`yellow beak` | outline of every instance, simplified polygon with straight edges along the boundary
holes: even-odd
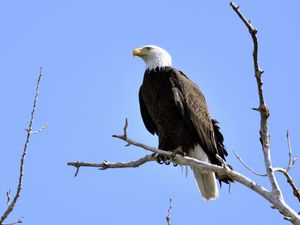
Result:
[[[142,48],[137,48],[133,50],[133,56],[142,56],[143,55],[142,52]]]

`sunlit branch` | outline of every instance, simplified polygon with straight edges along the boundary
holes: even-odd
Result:
[[[122,162],[112,163],[105,160],[105,161],[101,163],[97,163],[79,162],[80,161],[74,162],[68,162],[67,165],[72,166],[74,166],[76,169],[75,175],[73,176],[77,176],[79,171],[79,168],[82,167],[95,167],[101,170],[116,168],[135,168],[140,166],[148,162],[155,161],[156,159],[156,157],[152,154],[148,155],[147,155],[137,160],[128,162]]]
[[[1,217],[0,221],[0,225],[3,225],[3,223],[8,216],[13,210],[17,202],[21,192],[22,188],[23,179],[24,173],[24,166],[25,158],[30,140],[30,139],[32,132],[32,126],[34,119],[38,101],[40,83],[42,76],[42,68],[40,68],[40,70],[38,80],[36,86],[35,95],[33,103],[33,106],[29,123],[28,127],[26,130],[27,134],[20,163],[19,174],[18,184],[16,192],[13,198],[12,202],[9,202],[10,198],[10,193],[9,191],[8,200],[8,206]],[[16,221],[18,222],[8,223],[11,224],[19,223],[23,220],[20,219]]]

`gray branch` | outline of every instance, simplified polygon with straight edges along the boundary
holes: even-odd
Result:
[[[38,101],[39,91],[40,82],[42,77],[42,68],[40,68],[40,71],[36,87],[35,94],[31,116],[28,127],[26,130],[27,134],[21,158],[19,172],[19,176],[17,190],[13,198],[12,202],[8,204],[8,208],[6,209],[1,217],[0,221],[0,225],[3,225],[3,223],[8,216],[13,210],[17,202],[21,192],[22,188],[23,179],[24,173],[24,166],[25,158],[30,140],[30,139],[32,132],[32,126],[34,119]],[[22,222],[22,218],[16,221],[8,224],[13,224],[20,223]],[[8,203],[10,198],[10,194],[9,192],[8,199]]]
[[[222,176],[223,175],[229,176],[234,181],[242,184],[250,189],[254,191],[269,201],[273,205],[277,205],[277,199],[274,199],[272,192],[270,192],[265,188],[249,178],[231,169],[227,165],[219,166],[212,164],[207,163],[190,157],[184,156],[177,154],[172,156],[172,151],[166,151],[155,148],[136,141],[128,138],[127,133],[125,128],[124,130],[124,134],[120,135],[113,135],[113,137],[120,139],[124,141],[129,145],[130,145],[142,148],[145,150],[155,153],[154,156],[157,154],[161,154],[170,157],[172,162],[176,164],[184,165],[199,168],[203,170],[212,171]],[[103,167],[106,169],[111,168],[121,168],[128,167],[129,163],[103,163],[99,164],[89,163],[83,163],[75,164],[79,162],[69,162],[68,165],[75,166],[77,169],[77,166],[87,166],[100,168]],[[153,154],[144,157],[140,159],[142,162],[145,157],[154,157]],[[108,166],[107,168],[107,164],[110,165],[115,165],[113,166]],[[128,123],[125,127],[127,128]],[[140,161],[137,160],[133,162]]]
[[[247,165],[238,154],[234,151],[233,151],[235,155],[238,160],[243,166],[254,174],[258,176],[262,176],[263,177],[267,176],[267,174],[262,174],[257,172]]]
[[[284,214],[284,218],[290,221],[295,224],[300,224],[300,216],[292,209],[285,203],[282,193],[275,176],[275,172],[272,164],[270,150],[270,136],[268,122],[268,118],[270,114],[269,110],[265,102],[263,91],[263,84],[262,77],[263,71],[260,69],[258,61],[258,40],[256,35],[257,31],[252,25],[249,20],[246,19],[243,14],[239,11],[239,7],[235,3],[231,2],[230,4],[233,9],[248,29],[252,39],[253,43],[253,59],[254,71],[257,84],[259,100],[259,108],[254,109],[260,112],[260,140],[262,147],[264,157],[264,161],[267,175],[269,179],[272,189],[271,193],[273,201],[277,204],[273,204],[273,207],[278,209],[280,213]]]
[[[294,196],[297,198],[300,203],[300,189],[297,189],[297,188],[294,181],[293,180],[289,174],[289,171],[287,169],[283,168],[274,168],[274,172],[279,172],[281,173],[286,177],[287,181],[287,182],[291,187],[293,191]]]
[[[289,172],[292,167],[295,163],[297,161],[298,157],[296,156],[293,158],[291,143],[290,138],[289,131],[287,131],[286,136],[287,137],[288,149],[289,161],[288,165],[286,169],[287,172]]]
[[[19,218],[18,220],[11,222],[3,224],[4,225],[14,225],[18,223],[23,223],[23,217]]]
[[[74,166],[76,169],[75,175],[73,176],[77,176],[79,171],[79,168],[82,167],[95,167],[101,170],[103,170],[111,168],[135,168],[140,166],[148,162],[155,161],[156,159],[156,157],[152,154],[148,155],[147,155],[137,160],[128,162],[123,162],[111,163],[106,160],[104,162],[100,163],[96,163],[80,162],[79,161],[75,162],[68,162],[67,165],[72,166]]]
[[[170,196],[169,204],[168,213],[166,217],[167,225],[171,225],[171,215],[172,203],[172,199]]]

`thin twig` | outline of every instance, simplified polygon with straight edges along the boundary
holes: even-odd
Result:
[[[13,225],[19,223],[23,223],[23,217],[19,218],[18,220],[8,223],[2,224],[5,225]]]
[[[24,166],[25,158],[30,140],[32,128],[32,126],[38,101],[39,89],[40,83],[42,76],[42,68],[41,66],[38,79],[36,87],[34,101],[28,128],[26,129],[27,135],[22,154],[21,159],[19,172],[19,176],[17,190],[12,202],[11,203],[5,211],[1,217],[0,221],[0,225],[2,225],[5,220],[8,216],[13,210],[21,193],[23,180],[24,172]]]
[[[171,225],[171,216],[172,202],[172,197],[170,197],[169,205],[168,212],[168,213],[166,217],[167,223],[167,225]]]
[[[8,207],[10,204],[10,200],[11,196],[10,198],[11,192],[11,190],[9,189],[6,194],[7,196],[7,203]]]
[[[128,124],[128,120],[126,117],[125,122],[125,124],[123,129],[124,133],[124,137],[126,140],[127,136],[127,132]]]
[[[31,134],[36,134],[41,132],[45,129],[47,128],[47,125],[48,124],[44,123],[41,128],[38,129],[34,131],[31,131]],[[27,129],[26,130],[27,132]]]
[[[288,173],[292,167],[295,163],[298,158],[297,157],[297,156],[293,158],[292,154],[292,150],[290,138],[289,132],[288,129],[286,134],[288,146],[289,162],[287,167],[286,169]]]
[[[232,169],[230,167],[225,160],[220,156],[217,154],[215,155],[217,159],[221,162],[221,164],[225,169],[230,170]]]
[[[152,154],[148,155],[147,155],[137,160],[128,162],[122,162],[112,163],[105,160],[103,163],[97,163],[79,162],[68,162],[67,165],[76,167],[77,168],[76,172],[74,176],[77,176],[78,172],[80,167],[95,167],[101,170],[103,170],[111,168],[135,168],[140,166],[148,162],[155,161],[156,159],[156,157]]]
[[[236,152],[236,151],[233,150],[234,153],[239,162],[247,169],[253,173],[258,176],[262,176],[263,177],[267,176],[267,174],[262,174],[257,172],[248,166],[241,158]]]

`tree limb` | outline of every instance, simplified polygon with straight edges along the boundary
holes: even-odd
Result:
[[[18,220],[8,223],[2,224],[5,225],[13,225],[19,223],[23,223],[23,217],[19,218]]]
[[[30,140],[30,139],[32,132],[32,126],[34,119],[38,101],[39,91],[40,82],[42,77],[42,68],[40,68],[39,76],[38,79],[36,87],[34,101],[30,119],[28,127],[26,130],[27,134],[21,158],[19,172],[19,176],[17,190],[13,198],[12,203],[8,204],[8,208],[6,209],[1,217],[0,221],[0,225],[3,225],[3,223],[8,216],[13,210],[17,202],[21,192],[22,188],[23,179],[24,173],[24,166],[25,158]],[[22,223],[22,219],[17,220],[17,221],[8,224]],[[10,198],[10,193],[8,198],[9,200]]]
[[[262,176],[264,177],[268,175],[266,174],[262,174],[257,172],[248,166],[241,158],[235,151],[233,151],[235,155],[238,160],[239,162],[240,160],[240,162],[243,166],[254,174],[258,176]]]
[[[274,172],[280,172],[286,177],[287,181],[287,182],[291,187],[293,191],[294,196],[298,199],[299,203],[300,201],[300,191],[296,186],[293,180],[289,174],[287,169],[283,168],[274,168]]]
[[[99,169],[99,170],[103,170],[111,168],[135,168],[140,166],[148,162],[155,161],[156,159],[156,157],[152,154],[148,155],[147,155],[137,160],[128,162],[123,162],[111,163],[105,160],[103,163],[97,163],[79,162],[80,161],[74,162],[68,162],[67,165],[76,167],[77,169],[74,176],[76,177],[78,174],[80,166],[81,167],[95,167]]]
[[[272,186],[272,191],[279,197],[281,197],[281,191],[278,184],[273,172],[270,151],[270,139],[268,123],[269,111],[268,107],[266,105],[263,94],[263,90],[262,86],[263,84],[262,77],[263,71],[259,69],[258,58],[258,41],[256,35],[257,31],[252,25],[249,20],[247,20],[239,10],[239,7],[235,3],[231,2],[230,4],[233,9],[246,26],[247,27],[252,38],[253,44],[253,61],[256,81],[257,81],[258,92],[260,105],[258,109],[260,113],[261,117],[260,130],[260,138],[262,145],[263,150],[266,169],[268,177]]]
[[[257,109],[260,113],[260,143],[261,141],[266,171],[266,172],[272,187],[272,198],[276,200],[277,204],[273,206],[278,209],[285,217],[284,218],[290,221],[295,224],[300,224],[300,218],[298,214],[286,204],[283,198],[282,193],[277,181],[272,164],[270,150],[270,136],[268,122],[268,118],[270,114],[269,110],[265,102],[263,92],[263,87],[262,75],[264,71],[260,69],[258,61],[258,40],[256,36],[257,31],[252,25],[244,16],[240,11],[238,6],[235,3],[231,2],[230,5],[248,29],[252,39],[253,43],[253,61],[255,76],[257,84],[259,100],[260,105],[258,109]]]
[[[171,159],[173,163],[189,166],[196,168],[199,168],[203,170],[212,171],[219,174],[228,176],[235,181],[240,183],[244,185],[257,193],[262,196],[270,202],[276,205],[276,202],[271,193],[267,191],[264,187],[258,184],[249,178],[237,172],[232,170],[226,166],[219,166],[211,164],[192,158],[186,156],[184,157],[178,154],[177,154]],[[113,135],[113,137],[120,139],[131,145],[142,148],[149,151],[167,156],[172,156],[172,151],[166,151],[162,150],[152,147],[146,145],[131,139],[127,135],[121,134],[123,135]],[[84,163],[80,163],[79,166],[103,167],[103,164]],[[76,163],[70,162],[67,164],[76,167]],[[113,167],[116,168],[122,168],[120,167]],[[117,163],[113,164],[117,166]],[[124,132],[126,132],[126,128]]]
[[[169,204],[168,213],[166,217],[167,225],[171,225],[171,215],[172,203],[172,199],[170,196]]]

